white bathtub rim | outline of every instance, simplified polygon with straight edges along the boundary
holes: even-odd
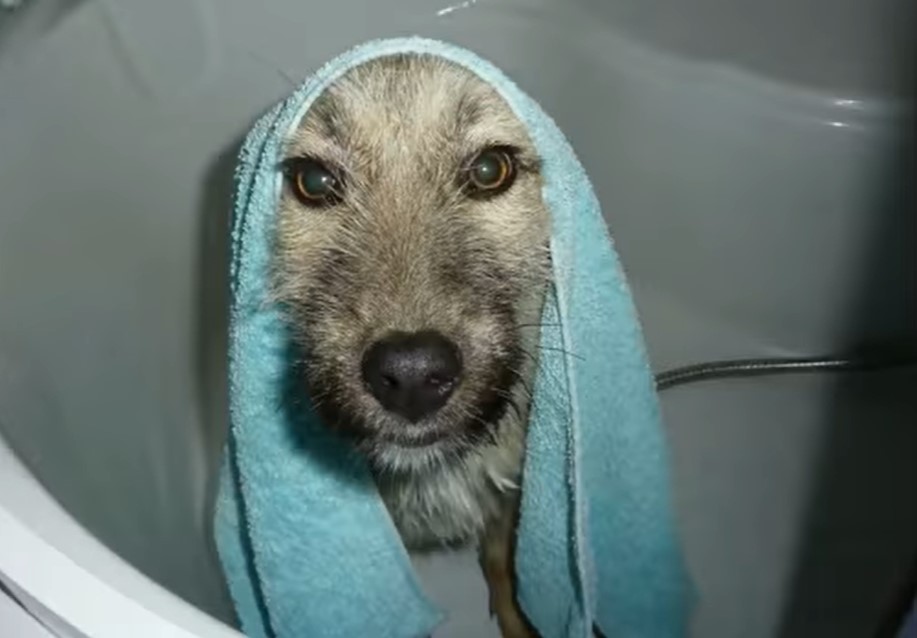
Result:
[[[196,608],[157,584],[108,549],[70,516],[44,489],[20,462],[0,436],[0,577],[16,593],[24,594],[20,600],[27,608],[30,598],[39,604],[29,611],[52,626],[64,623],[77,636],[85,635],[91,638],[123,638],[128,627],[132,638],[243,638],[240,633]]]

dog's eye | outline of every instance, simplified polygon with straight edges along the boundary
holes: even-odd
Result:
[[[470,194],[482,197],[494,196],[507,190],[512,184],[515,178],[516,171],[514,154],[510,149],[503,147],[492,147],[483,150],[474,157],[467,170],[467,183]]]
[[[335,173],[318,160],[307,158],[295,158],[287,162],[285,166],[286,177],[294,194],[300,202],[307,206],[316,208],[334,205],[340,201],[342,193],[342,182]]]

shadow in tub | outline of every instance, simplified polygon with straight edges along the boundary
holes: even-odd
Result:
[[[241,136],[216,156],[208,168],[203,180],[199,206],[197,288],[194,320],[197,347],[193,363],[199,400],[199,419],[206,463],[204,511],[200,513],[213,569],[221,577],[221,608],[205,610],[226,622],[238,625],[222,574],[213,538],[213,514],[217,490],[220,464],[229,421],[228,406],[228,345],[230,232],[234,189],[234,171],[242,141]]]
[[[838,376],[825,425],[825,436],[802,532],[802,538],[778,636],[782,638],[891,638],[899,632],[904,613],[917,595],[914,569],[917,565],[917,389],[917,371],[907,369],[897,372]],[[895,158],[891,158],[890,182],[878,196],[872,235],[863,237],[869,243],[859,298],[846,319],[850,346],[876,343],[917,350],[917,213],[914,182],[915,152],[912,122],[908,122]]]

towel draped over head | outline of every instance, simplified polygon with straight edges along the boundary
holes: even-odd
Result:
[[[596,625],[607,638],[672,638],[685,635],[692,597],[675,534],[669,491],[668,459],[655,388],[633,302],[591,184],[568,142],[550,117],[497,68],[467,50],[441,42],[413,37],[373,41],[356,47],[324,65],[288,98],[257,121],[246,139],[239,158],[232,236],[230,347],[230,427],[217,504],[215,532],[219,554],[244,632],[253,638],[352,637],[414,638],[430,634],[442,616],[422,592],[406,551],[379,496],[368,469],[344,442],[322,425],[308,404],[291,405],[286,392],[292,363],[290,336],[278,308],[267,302],[274,227],[282,179],[278,165],[285,140],[324,89],[350,69],[375,57],[412,52],[438,55],[466,67],[495,87],[526,127],[543,161],[544,198],[551,215],[553,284],[544,307],[540,355],[527,438],[516,560],[520,605],[543,638],[588,637]]]

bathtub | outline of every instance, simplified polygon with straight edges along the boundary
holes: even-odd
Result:
[[[0,628],[17,627],[18,636],[238,637],[210,541],[208,510],[225,426],[225,234],[234,153],[251,120],[320,62],[369,37],[420,33],[470,46],[505,69],[557,119],[591,174],[634,290],[656,369],[717,358],[834,353],[864,342],[917,343],[911,127],[912,13],[904,0],[771,2],[542,0],[293,1],[65,1],[28,2],[0,16],[0,555]],[[787,377],[710,383],[671,390],[662,398],[673,455],[678,523],[700,599],[691,634],[703,638],[865,636],[881,624],[917,550],[917,410],[913,372],[877,373],[840,377]],[[468,553],[417,564],[426,586],[452,613],[438,636],[493,636],[482,582]]]

